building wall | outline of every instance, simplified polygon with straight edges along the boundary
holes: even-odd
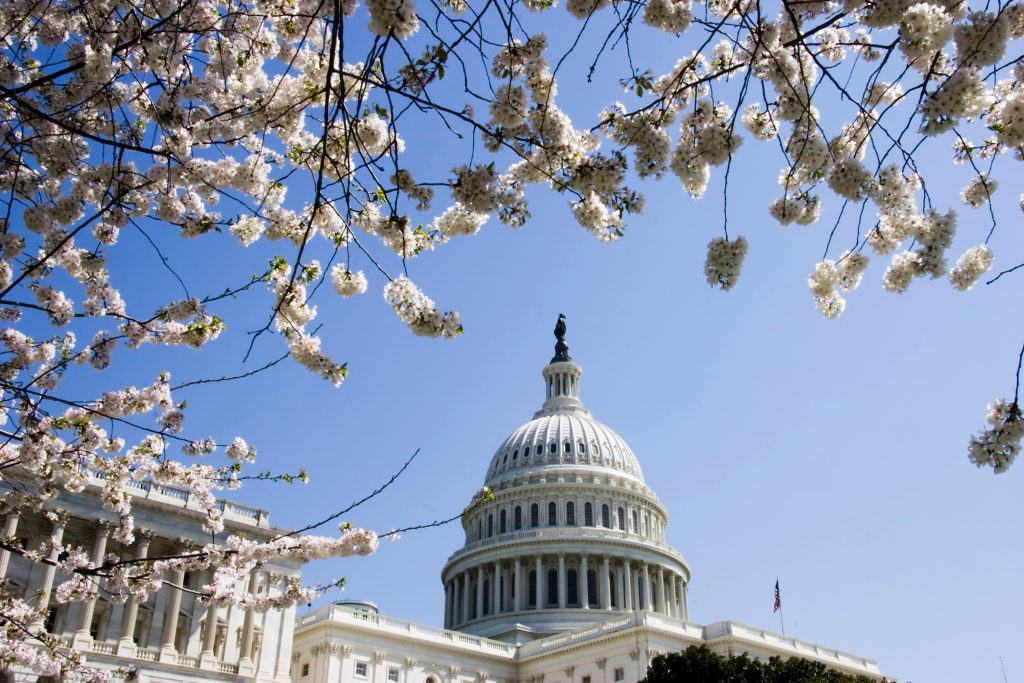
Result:
[[[105,669],[136,667],[147,681],[287,681],[295,608],[252,614],[249,626],[251,647],[248,658],[241,648],[247,638],[246,611],[236,606],[212,609],[199,603],[194,592],[210,581],[212,570],[165,576],[166,581],[180,580],[187,590],[181,591],[166,585],[140,602],[117,604],[104,595],[101,581],[98,600],[58,605],[54,596],[59,583],[67,579],[45,565],[7,551],[0,551],[0,576],[5,594],[49,606],[49,619],[42,625],[65,645],[83,653],[86,664]],[[210,536],[201,527],[206,513],[187,491],[140,481],[133,502],[137,542],[125,547],[111,537],[113,514],[103,508],[99,496],[101,483],[96,481],[79,494],[63,493],[46,507],[59,515],[58,524],[40,513],[26,512],[3,519],[4,527],[28,549],[36,548],[56,533],[64,545],[79,547],[95,560],[110,555],[127,558],[167,556],[210,542]],[[219,539],[240,531],[249,538],[270,539],[282,532],[270,526],[267,512],[223,501],[225,528]],[[267,563],[259,568],[239,589],[274,594],[283,592],[287,579],[299,576],[299,565],[289,562]],[[210,637],[205,637],[205,624],[212,618],[218,626]],[[18,681],[36,681],[35,673],[16,672]]]
[[[370,612],[361,612],[342,605],[329,605],[297,621],[291,683],[430,683],[476,683],[635,683],[645,677],[649,661],[659,654],[683,650],[690,645],[705,644],[722,655],[746,653],[758,658],[799,656],[814,659],[846,672],[882,679],[876,662],[730,621],[703,626],[652,612],[625,612],[606,621],[518,645],[413,623]],[[393,669],[398,680],[387,680],[387,669]],[[366,676],[361,675],[356,663],[364,664]]]

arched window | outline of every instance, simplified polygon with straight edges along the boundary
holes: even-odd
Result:
[[[504,509],[500,511],[499,524],[499,533],[503,534],[507,532],[507,513]]]
[[[572,448],[571,443],[567,441],[567,442],[564,443],[564,451],[567,453],[571,453]]]
[[[518,449],[516,449],[513,451],[512,458],[514,460],[516,460],[518,456]],[[525,454],[528,455],[528,452]]]
[[[548,606],[554,606],[559,604],[558,595],[558,572],[554,569],[549,569],[547,573],[547,592],[546,601]]]
[[[578,449],[581,454],[585,454],[586,452],[586,448],[585,443],[581,441],[578,445]]]
[[[643,519],[643,535],[647,536],[647,532],[649,527],[649,514],[645,513]]]
[[[537,576],[536,571],[530,571],[528,575],[528,607],[537,607]]]
[[[535,528],[539,526],[539,505],[536,503],[532,503],[530,510],[530,524],[531,528]]]
[[[566,520],[565,522],[567,526],[575,526],[576,522],[575,519],[575,507],[573,501],[566,502]]]
[[[602,504],[601,512],[602,522],[602,526],[606,528],[611,528],[610,513],[610,508],[608,504]]]
[[[550,449],[549,449],[551,454],[557,454],[557,444],[553,442],[550,445]]]
[[[567,570],[567,604],[577,606],[581,603],[579,601],[578,578],[577,569],[571,568]]]
[[[503,459],[502,463],[503,465],[507,463],[508,459],[508,453],[505,453]]]
[[[530,447],[528,446],[526,446],[524,450],[524,457],[527,458],[529,457],[530,453]]]
[[[548,526],[557,526],[557,505],[554,501],[548,503],[548,517],[547,522]]]
[[[598,603],[597,592],[598,588],[596,571],[592,569],[588,569],[587,574],[587,604],[591,607],[597,607]]]
[[[620,506],[618,509],[617,519],[618,525],[618,530],[625,530],[625,512],[624,508]]]
[[[586,502],[584,506],[584,526],[593,526],[593,507],[590,502]]]
[[[493,536],[494,530],[494,522],[493,513],[489,513],[487,520],[487,536],[489,537]]]
[[[522,508],[517,505],[514,510],[513,521],[513,526],[514,530],[520,530],[522,527]]]

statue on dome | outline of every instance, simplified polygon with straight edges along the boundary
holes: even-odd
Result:
[[[564,314],[559,313],[558,318],[554,331],[555,336],[558,341],[564,341],[566,331],[565,318]]]
[[[555,355],[551,362],[567,362],[572,360],[568,354],[569,349],[567,344],[564,339],[566,331],[565,318],[564,314],[559,314],[554,331],[554,334],[556,338]]]

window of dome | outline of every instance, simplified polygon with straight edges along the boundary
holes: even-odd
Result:
[[[518,456],[518,449],[516,449],[513,451],[512,458],[514,460],[516,460]],[[528,447],[527,450],[526,455],[528,455]]]
[[[557,506],[555,502],[549,502],[548,507],[548,526],[557,526]]]
[[[502,462],[503,465],[507,463],[508,457],[508,453],[505,453]]]
[[[590,502],[586,502],[584,506],[584,526],[593,526],[593,507]]]
[[[602,504],[601,512],[602,522],[602,526],[606,528],[611,528],[610,513],[610,507],[606,504]]]
[[[528,446],[526,446],[524,452],[524,457],[527,458],[529,457],[530,453],[530,447]]]
[[[513,526],[514,530],[520,530],[522,527],[522,509],[520,506],[516,506],[514,510],[513,519]]]
[[[566,503],[566,526],[575,526],[576,523],[575,518],[575,507],[574,502],[570,501]]]
[[[617,521],[618,523],[617,525],[619,530],[625,530],[625,512],[624,508],[620,506],[618,509]]]
[[[488,514],[487,523],[487,536],[489,537],[493,536],[494,528],[494,523],[493,514]]]
[[[564,443],[564,450],[566,453],[570,453],[572,449],[571,443],[567,441],[567,442]]]
[[[581,441],[578,445],[578,449],[581,454],[585,454],[586,452],[586,448],[585,443]]]
[[[530,510],[530,527],[535,528],[539,526],[539,505],[536,503],[532,503]]]
[[[557,453],[557,444],[553,442],[550,445],[550,453],[555,454]]]
[[[568,605],[575,606],[579,606],[578,576],[576,568],[569,568],[566,573],[567,592],[566,601]]]
[[[601,452],[600,446],[595,443],[592,444],[592,449],[595,456],[600,456]]]

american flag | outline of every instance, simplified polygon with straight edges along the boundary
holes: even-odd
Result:
[[[775,585],[774,594],[774,598],[773,613],[781,609],[781,601],[779,583],[778,578]]]

